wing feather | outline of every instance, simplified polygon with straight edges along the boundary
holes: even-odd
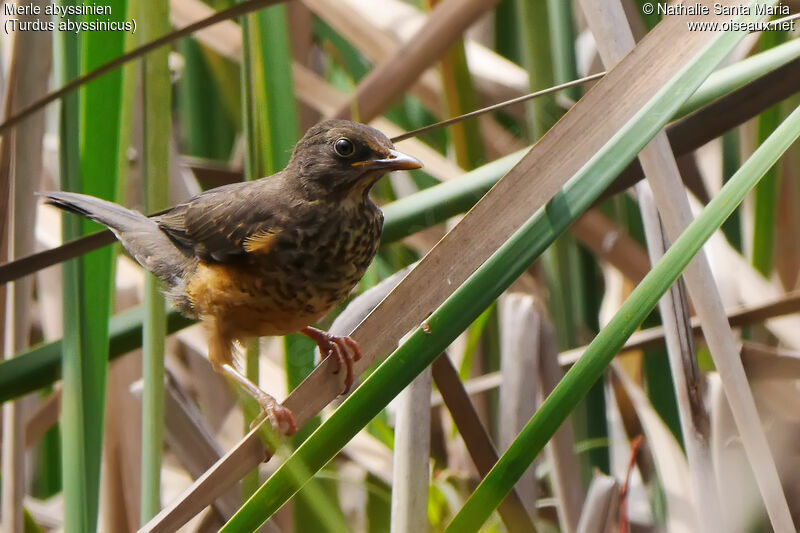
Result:
[[[276,204],[272,183],[274,177],[254,182],[237,183],[210,190],[156,218],[158,225],[178,246],[207,262],[226,262],[238,260],[248,253],[266,253],[282,230],[281,206]]]

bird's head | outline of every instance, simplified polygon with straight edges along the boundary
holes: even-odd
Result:
[[[373,185],[385,174],[394,170],[408,170],[422,168],[422,163],[415,158],[396,150],[390,140],[381,132],[374,128],[362,124],[344,120],[331,119],[323,121],[312,127],[296,145],[288,169],[292,169],[305,186],[320,188],[339,197],[361,198],[366,196]]]

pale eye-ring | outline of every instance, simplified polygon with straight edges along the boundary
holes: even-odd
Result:
[[[337,154],[342,157],[346,158],[352,156],[355,152],[355,147],[353,143],[348,138],[342,137],[337,139],[334,143],[334,149]]]

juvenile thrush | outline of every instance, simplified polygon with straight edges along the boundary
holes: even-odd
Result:
[[[143,266],[163,282],[164,291],[171,303],[186,315],[203,321],[209,334],[209,359],[216,371],[233,379],[258,401],[265,415],[278,430],[291,435],[296,429],[293,414],[242,374],[233,363],[234,343],[250,338],[299,332],[316,341],[323,357],[334,357],[340,370],[346,368],[345,392],[353,382],[353,362],[362,355],[356,342],[348,337],[337,337],[309,326],[343,300],[364,274],[377,251],[383,224],[383,214],[369,197],[370,188],[388,171],[421,168],[419,160],[395,150],[388,138],[375,128],[343,120],[326,120],[311,128],[297,144],[287,168],[271,176],[254,181],[231,184],[209,190],[157,216],[148,217],[113,203],[86,195],[64,192],[45,192],[46,202],[109,226],[126,250]]]

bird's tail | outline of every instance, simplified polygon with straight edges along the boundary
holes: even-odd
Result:
[[[46,198],[45,202],[65,210],[85,217],[107,226],[117,237],[124,247],[141,265],[167,284],[170,289],[180,289],[187,270],[193,267],[194,259],[181,252],[154,221],[138,212],[123,207],[117,204],[87,195],[68,192],[44,192],[40,194]]]

